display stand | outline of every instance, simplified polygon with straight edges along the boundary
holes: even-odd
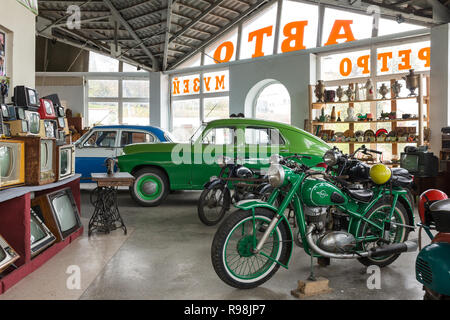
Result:
[[[81,213],[80,184],[80,175],[76,175],[56,183],[35,187],[21,187],[9,189],[0,192],[0,233],[16,251],[20,255],[20,259],[14,264],[19,267],[3,277],[0,281],[0,294],[2,294],[28,275],[37,269],[41,266],[83,233],[83,227],[77,230],[63,241],[53,245],[32,259],[31,254],[30,227],[30,209],[32,193],[36,197],[69,187],[71,189],[79,211]]]
[[[89,222],[89,228],[88,235],[90,236],[94,231],[106,233],[118,229],[123,229],[125,236],[127,233],[127,229],[119,212],[117,198],[117,188],[120,186],[131,186],[134,181],[134,177],[128,173],[116,173],[112,174],[102,173],[92,173],[91,176],[93,181],[97,182],[98,187],[91,192],[91,202],[95,209],[93,214]]]

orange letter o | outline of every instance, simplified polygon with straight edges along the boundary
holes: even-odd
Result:
[[[352,70],[352,63],[350,59],[349,58],[345,58],[341,60],[340,67],[340,73],[342,76],[346,76],[350,75],[350,74]]]
[[[214,53],[214,57],[215,63],[221,63],[230,61],[233,55],[234,51],[234,44],[230,41],[228,41],[223,43],[218,46]],[[225,58],[223,59],[221,59],[222,49],[225,48]]]

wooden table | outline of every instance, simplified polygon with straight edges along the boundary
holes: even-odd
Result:
[[[124,234],[127,234],[127,230],[119,211],[117,197],[117,190],[119,186],[131,186],[134,182],[134,178],[131,174],[121,172],[108,175],[110,174],[104,173],[91,173],[91,179],[96,182],[98,187],[91,192],[90,200],[95,209],[93,214],[89,222],[89,226],[88,237],[95,231],[107,233],[120,228],[124,230]]]

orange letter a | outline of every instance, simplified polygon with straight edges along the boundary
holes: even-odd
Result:
[[[338,44],[337,40],[340,39],[346,39],[345,43],[346,42],[354,41],[355,39],[350,26],[353,22],[353,20],[336,20],[333,26],[329,36],[328,40],[325,44],[325,45],[329,45]],[[340,33],[341,29],[343,29],[344,33],[342,34]]]

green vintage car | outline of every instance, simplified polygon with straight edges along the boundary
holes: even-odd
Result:
[[[172,143],[133,144],[125,147],[122,156],[118,157],[118,165],[121,172],[129,172],[136,178],[134,184],[130,189],[131,197],[142,206],[157,206],[163,201],[171,190],[201,190],[211,177],[219,175],[220,169],[217,160],[221,155],[240,160],[248,167],[254,169],[260,169],[269,167],[269,158],[271,154],[280,154],[284,156],[294,154],[308,155],[312,159],[304,160],[306,165],[312,166],[322,161],[322,156],[330,147],[322,140],[296,127],[278,122],[244,118],[232,118],[212,121],[202,125],[192,137],[189,143],[178,144]]]

